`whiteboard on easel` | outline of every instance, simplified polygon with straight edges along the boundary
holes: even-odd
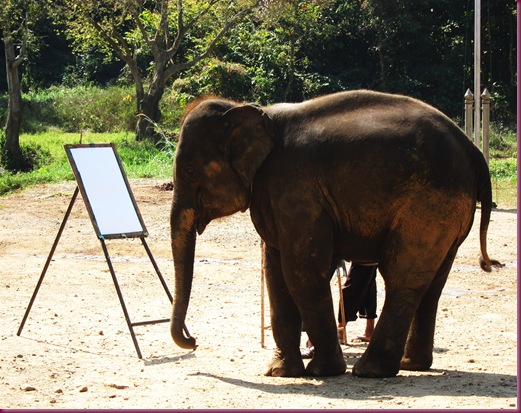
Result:
[[[123,169],[121,161],[113,144],[84,144],[82,145],[65,145],[65,149],[81,193],[87,207],[92,223],[99,238],[134,238],[148,235],[143,221]]]

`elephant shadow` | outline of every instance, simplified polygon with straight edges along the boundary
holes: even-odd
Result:
[[[342,400],[373,400],[377,401],[391,400],[395,397],[410,398],[412,403],[419,398],[427,396],[438,396],[455,398],[462,397],[517,398],[517,376],[480,371],[462,371],[450,369],[432,369],[422,372],[415,372],[413,376],[399,374],[395,377],[379,379],[362,378],[351,375],[350,369],[360,356],[358,353],[349,354],[343,353],[348,368],[347,372],[341,376],[323,377],[308,377],[297,383],[284,384],[282,380],[277,378],[274,384],[271,378],[257,382],[209,373],[198,372],[196,375],[215,379],[233,385],[260,392],[280,395],[297,393],[322,398]]]
[[[513,214],[517,214],[517,209],[502,209],[498,208],[500,209],[496,209],[493,211],[500,213],[506,213]]]

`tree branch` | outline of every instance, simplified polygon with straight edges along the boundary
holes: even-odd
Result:
[[[151,39],[142,23],[140,18],[140,14],[137,9],[137,7],[132,7],[131,10],[131,14],[146,43],[155,51],[154,49],[155,41]]]
[[[219,0],[214,0],[210,1],[204,9],[198,14],[185,26],[182,20],[182,14],[183,16],[182,7],[182,0],[178,0],[178,23],[179,30],[175,40],[171,47],[167,51],[168,61],[174,56],[178,49],[187,31],[194,27],[194,26],[201,17],[208,13],[211,9]]]
[[[165,78],[168,79],[176,73],[190,68],[194,66],[201,61],[207,58],[213,51],[220,40],[237,22],[243,16],[249,12],[249,9],[244,9],[227,22],[215,37],[205,51],[200,54],[189,61],[182,63],[176,64],[172,64],[166,68],[165,73]]]
[[[29,28],[28,25],[29,15],[26,10],[26,17],[22,22],[18,30],[22,31],[22,42],[18,56],[17,55],[12,63],[13,70],[14,69],[18,68],[21,64],[26,55],[29,32]]]
[[[161,3],[161,11],[160,15],[161,15],[160,21],[158,25],[158,28],[155,35],[154,42],[159,43],[164,34],[165,44],[166,48],[168,48],[169,41],[168,22],[169,0],[163,0]]]
[[[133,60],[132,55],[131,49],[125,41],[113,27],[111,35],[91,16],[86,16],[88,22],[111,48],[119,58],[128,64],[129,60]]]

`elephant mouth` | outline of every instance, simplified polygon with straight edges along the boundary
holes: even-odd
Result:
[[[211,219],[209,219],[207,212],[206,214],[207,209],[204,205],[204,199],[201,188],[199,188],[196,193],[195,202],[196,207],[195,210],[195,227],[198,235],[201,235],[204,231]]]
[[[213,220],[234,214],[236,212],[240,211],[245,212],[249,207],[250,197],[246,194],[237,194],[235,193],[227,197],[223,196],[221,197],[211,196],[200,188],[197,192],[195,199],[195,225],[198,235],[202,234],[209,223]],[[222,197],[224,201],[221,200]]]
[[[217,219],[223,216],[223,212],[219,209],[213,208],[204,208],[204,213],[196,213],[196,220],[195,225],[198,235],[202,234],[207,226],[212,220]]]
[[[210,221],[209,220],[197,219],[196,224],[196,228],[198,235],[201,235],[204,231]]]

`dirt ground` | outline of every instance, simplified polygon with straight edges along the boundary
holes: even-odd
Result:
[[[144,359],[137,357],[99,241],[96,237],[82,199],[78,198],[21,335],[16,334],[74,190],[75,182],[40,186],[0,198],[0,408],[51,408],[198,409],[208,408],[269,409],[373,409],[517,409],[517,216],[516,205],[500,205],[493,213],[488,235],[489,254],[507,265],[503,269],[489,273],[482,272],[477,264],[479,208],[472,231],[460,250],[439,305],[433,367],[427,372],[400,371],[397,377],[385,379],[363,379],[351,376],[351,367],[366,349],[366,344],[352,342],[342,347],[349,371],[342,376],[326,378],[273,378],[262,375],[275,347],[269,328],[264,331],[265,349],[261,345],[261,310],[260,243],[248,214],[239,214],[211,223],[197,243],[194,286],[186,324],[200,346],[194,351],[186,351],[175,346],[169,335],[168,323],[134,327]],[[108,240],[107,244],[132,322],[169,318],[169,301],[139,240],[129,240]],[[169,211],[172,192],[159,189],[164,182],[152,180],[131,180],[131,186],[149,233],[148,244],[169,286],[173,291],[173,270],[169,241]],[[359,320],[348,325],[348,339],[363,332],[364,322]],[[384,301],[383,281],[378,275],[379,307]],[[336,307],[338,300],[338,285],[333,281],[331,287]]]

